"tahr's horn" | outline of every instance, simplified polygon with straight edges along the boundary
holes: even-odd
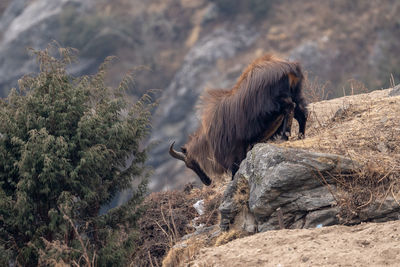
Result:
[[[175,158],[183,161],[186,162],[186,155],[184,153],[180,152],[177,151],[173,149],[173,148],[175,141],[170,145],[169,153],[171,156]]]

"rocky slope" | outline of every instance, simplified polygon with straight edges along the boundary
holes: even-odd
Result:
[[[372,224],[347,227],[329,225],[340,224],[353,225],[362,222],[383,222],[400,219],[400,152],[400,122],[398,118],[400,111],[400,85],[392,89],[380,90],[365,94],[344,97],[312,104],[307,137],[301,140],[293,138],[287,142],[271,144],[258,144],[248,153],[233,181],[214,184],[216,191],[225,191],[220,207],[221,219],[219,225],[206,228],[176,244],[164,259],[164,266],[233,266],[322,265],[336,266],[385,265],[396,266],[398,259],[399,221],[382,224]],[[380,251],[379,255],[370,256],[371,251]],[[284,229],[312,228],[299,230],[275,230]],[[254,233],[251,237],[242,237]]]

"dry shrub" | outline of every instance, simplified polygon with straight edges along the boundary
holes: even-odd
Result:
[[[65,240],[54,240],[51,242],[42,237],[41,239],[45,246],[44,249],[38,248],[39,255],[38,266],[54,266],[58,267],[71,266],[85,266],[89,267],[96,266],[96,262],[97,258],[96,252],[93,252],[93,255],[91,255],[87,248],[90,246],[89,242],[85,242],[80,234],[76,225],[69,216],[64,213],[63,218],[68,221],[76,237],[80,244],[80,249],[72,248],[74,247],[69,246]],[[76,254],[80,255],[78,260],[73,259],[72,254]]]
[[[309,73],[305,71],[305,75],[303,88],[303,93],[307,103],[312,103],[317,102],[328,99],[331,96],[332,92],[331,83],[329,82],[322,83],[320,82],[318,77],[310,78]]]
[[[248,180],[243,178],[239,180],[237,185],[235,194],[234,195],[234,199],[238,206],[247,206],[248,204],[249,197],[250,191],[249,193],[250,188],[249,187]]]
[[[173,248],[181,239],[184,235],[192,233],[196,230],[195,227],[201,223],[207,226],[214,225],[219,222],[219,215],[218,208],[220,204],[222,196],[222,190],[219,186],[214,185],[209,187],[195,188],[193,184],[187,184],[182,191],[171,191],[152,193],[145,199],[144,204],[146,208],[146,212],[139,221],[140,231],[140,241],[138,245],[139,249],[133,258],[131,266],[161,266],[162,260],[165,255],[169,255],[167,261],[172,263],[180,261],[180,257],[186,258],[193,254],[198,242],[192,242],[187,248],[183,247]],[[204,214],[201,216],[197,213],[193,206],[197,201],[203,199],[204,201]],[[194,221],[195,217],[199,218]]]
[[[216,239],[215,246],[220,246],[225,244],[231,241],[236,239],[245,237],[249,235],[250,235],[250,233],[246,231],[232,230],[231,230],[227,232],[224,232]]]
[[[378,202],[379,203],[383,203],[386,198],[390,195],[396,200],[396,195],[399,191],[400,168],[388,170],[387,166],[377,166],[375,163],[367,162],[356,172],[350,175],[338,175],[336,178],[338,186],[337,202],[341,209],[340,210],[339,217],[342,223],[351,223],[354,218],[358,217],[360,212],[367,208],[371,204]]]
[[[342,93],[342,96],[351,96],[360,94],[364,94],[369,92],[369,90],[364,83],[355,79],[350,79],[346,82],[344,84],[342,88],[342,92],[336,91],[332,88],[332,83],[328,81],[322,82],[320,81],[319,77],[315,76],[311,76],[308,72],[305,72],[304,75],[303,93],[307,103],[313,103],[330,99],[334,97],[338,94]]]
[[[199,215],[196,224],[202,224],[206,227],[219,224],[220,220],[219,207],[222,201],[223,194],[228,183],[227,181],[231,179],[229,175],[224,175],[213,180],[213,184],[210,186],[204,186],[201,188],[195,188],[191,191],[191,195],[194,199],[199,200],[204,200],[204,210],[203,208],[204,213],[200,216]]]
[[[339,174],[334,177],[337,182],[340,195],[334,197],[338,200],[338,204],[342,209],[342,218],[346,222],[357,216],[360,211],[376,201],[383,201],[391,194],[395,198],[400,189],[400,97],[387,97],[388,91],[377,91],[367,94],[352,96],[311,104],[309,108],[310,112],[306,139],[300,140],[293,140],[279,144],[280,146],[301,148],[317,152],[331,153],[345,156],[357,162],[361,167],[356,169],[354,174],[350,175]]]
[[[199,215],[198,223],[202,224],[206,227],[218,224],[220,220],[219,214],[220,216],[220,214],[218,209],[220,205],[222,200],[222,196],[223,196],[221,192],[216,192],[215,190],[211,189],[204,198],[204,212],[200,217]]]
[[[204,200],[204,214],[196,216],[196,220],[192,220],[192,224],[201,225],[204,227],[215,225],[219,223],[219,214],[218,209],[222,199],[223,186],[219,184],[213,184],[211,187],[193,188],[189,185],[185,187],[184,191],[189,193],[192,204],[199,200]],[[191,236],[189,239],[180,242],[174,246],[169,250],[162,263],[162,266],[184,266],[185,263],[190,262],[199,251],[200,249],[214,244],[216,238],[211,235],[214,230]]]
[[[355,79],[349,79],[347,82],[345,87],[343,87],[343,96],[349,95],[353,95],[364,94],[369,92],[369,90],[365,85],[364,83]],[[348,85],[348,89],[347,87]]]
[[[195,231],[190,225],[190,221],[198,215],[193,207],[195,200],[191,198],[190,194],[179,191],[169,191],[167,192],[159,192],[150,194],[143,202],[147,210],[139,222],[140,234],[139,250],[133,260],[133,266],[160,266],[162,259],[170,248],[174,246],[177,241],[184,235]]]

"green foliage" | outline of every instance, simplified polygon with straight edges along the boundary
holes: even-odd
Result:
[[[117,88],[107,87],[104,82],[105,70],[111,59],[107,59],[95,75],[74,78],[67,74],[66,68],[75,58],[75,50],[58,48],[59,57],[52,56],[56,49],[52,45],[48,49],[41,51],[32,51],[40,66],[40,73],[34,76],[25,76],[19,82],[19,90],[13,89],[7,98],[0,100],[0,249],[1,265],[9,259],[14,259],[23,266],[34,266],[39,263],[52,265],[60,261],[82,265],[90,265],[89,259],[101,266],[119,266],[124,264],[134,250],[136,222],[142,211],[138,207],[146,191],[146,148],[142,148],[141,141],[148,134],[152,105],[149,95],[145,95],[135,104],[130,103],[125,91],[132,79],[128,75]],[[143,177],[142,181],[131,199],[125,204],[99,216],[100,207],[109,203],[117,193],[129,187],[133,179]]]

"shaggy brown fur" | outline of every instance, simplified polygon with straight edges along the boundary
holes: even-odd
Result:
[[[171,144],[170,153],[173,157],[183,160],[189,168],[195,171],[206,185],[210,184],[211,180],[205,172],[211,172],[217,174],[230,170],[233,177],[238,169],[241,161],[245,158],[248,149],[261,140],[268,139],[275,135],[279,135],[286,140],[290,129],[293,116],[299,123],[299,137],[304,137],[306,124],[307,112],[302,92],[303,75],[299,64],[282,60],[271,55],[265,55],[248,66],[242,74],[233,88],[229,90],[213,89],[207,90],[203,98],[201,124],[195,133],[191,135],[187,144],[182,148],[182,152],[174,151]]]

